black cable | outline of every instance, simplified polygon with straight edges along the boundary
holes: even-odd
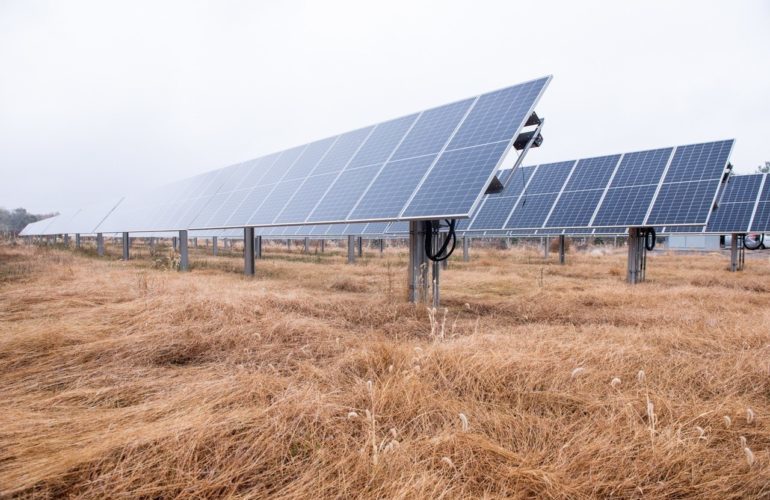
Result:
[[[425,232],[425,239],[424,243],[426,255],[431,261],[440,262],[448,259],[454,251],[456,246],[456,238],[455,227],[456,219],[445,220],[448,226],[448,233],[443,243],[437,252],[433,254],[433,233],[434,229],[431,224],[431,230]],[[449,246],[451,240],[451,248]]]
[[[643,235],[645,239],[645,247],[648,252],[654,250],[656,242],[656,233],[654,228],[643,229]]]

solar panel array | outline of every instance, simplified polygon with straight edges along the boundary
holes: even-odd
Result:
[[[96,229],[101,232],[142,231],[277,226],[422,219],[469,216],[478,204],[503,159],[526,122],[550,80],[546,77],[324,139],[187,179],[138,195],[127,197]]]
[[[521,167],[510,175],[508,183],[500,194],[488,195],[471,221],[462,228],[472,231],[486,231],[563,229],[695,225],[706,225],[720,187],[734,140],[721,141],[538,165]]]
[[[767,180],[768,174],[753,174],[751,175],[734,175],[729,178],[719,201],[718,208],[714,210],[707,226],[666,227],[661,229],[661,233],[698,233],[717,234],[763,232],[770,230],[770,214],[762,208],[767,207]]]

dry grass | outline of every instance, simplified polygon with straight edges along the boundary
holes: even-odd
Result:
[[[474,260],[467,265],[454,259],[441,279],[447,311],[434,314],[403,304],[406,254],[391,250],[382,258],[375,254],[347,267],[341,251],[309,255],[270,246],[254,280],[240,277],[241,261],[235,254],[213,258],[194,251],[195,268],[188,274],[174,273],[136,248],[139,259],[126,263],[81,252],[1,245],[0,262],[0,496],[43,497],[358,497],[405,498],[534,496],[541,497],[769,497],[770,493],[770,267],[767,256],[748,260],[746,273],[728,274],[725,256],[652,256],[648,262],[648,282],[632,288],[622,282],[625,260],[620,250],[603,257],[572,251],[565,267],[543,262],[538,249],[473,250]]]

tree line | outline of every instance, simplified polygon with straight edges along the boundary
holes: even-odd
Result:
[[[55,214],[32,214],[23,208],[18,208],[10,210],[0,207],[0,233],[7,235],[11,235],[16,236],[27,224],[57,215]]]

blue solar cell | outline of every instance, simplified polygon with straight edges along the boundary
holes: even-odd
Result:
[[[509,176],[505,185],[505,189],[500,195],[508,196],[513,195],[518,196],[523,190],[535,171],[536,167],[532,166],[520,167],[514,170]]]
[[[557,192],[548,194],[532,195],[525,194],[521,197],[512,213],[508,222],[505,226],[506,229],[541,228],[557,196]]]
[[[570,178],[565,187],[565,191],[574,191],[592,189],[605,188],[620,158],[620,154],[579,160],[576,166],[573,174]]]
[[[470,228],[474,230],[483,230],[487,229],[492,230],[502,228],[510,213],[515,202],[516,198],[510,197],[503,197],[497,198],[489,196],[473,218],[473,222]]]
[[[299,187],[297,181],[289,181],[276,184],[272,192],[265,198],[264,202],[251,216],[248,220],[247,225],[268,225],[272,224],[286,204]]]
[[[482,193],[506,150],[508,145],[504,142],[447,152],[440,157],[402,215],[404,217],[441,217],[469,213]]]
[[[424,111],[421,115],[412,129],[397,149],[392,158],[394,160],[418,157],[419,156],[436,154],[441,150],[468,110],[475,99],[467,99],[461,101]]]
[[[664,183],[686,181],[696,181],[710,179],[721,178],[728,160],[734,141],[729,140],[691,145],[677,147],[665,178]]]
[[[720,206],[727,203],[748,202],[755,202],[761,185],[763,176],[760,173],[755,175],[735,175],[730,177],[720,200]]]
[[[503,141],[510,142],[523,122],[528,118],[537,99],[548,83],[549,78],[543,78],[490,93],[480,96],[448,146],[450,150]]]
[[[228,218],[225,226],[243,226],[257,210],[261,207],[265,200],[275,187],[275,184],[268,184],[266,185],[259,185],[252,188],[242,202],[232,214]]]
[[[265,174],[260,180],[260,184],[270,184],[275,183],[281,180],[299,158],[307,146],[308,145],[304,145],[281,152],[281,154],[269,168]]]
[[[658,225],[685,224],[690,225],[706,223],[717,190],[718,184],[709,180],[704,181],[680,182],[669,184],[663,184],[655,201],[647,223],[649,225]]]
[[[197,227],[211,227],[210,221],[217,220],[217,214],[221,212],[221,208],[226,205],[228,200],[233,196],[234,192],[222,192],[211,197],[210,205],[220,208],[210,211],[201,211],[196,218],[192,221],[191,225]],[[227,205],[231,209],[236,208],[231,205]],[[244,197],[247,192],[245,190],[239,193],[244,193]],[[220,221],[221,225],[224,221]]]
[[[375,234],[378,235],[384,234],[389,224],[388,222],[374,222],[366,225],[366,227],[364,230],[364,234],[371,235]]]
[[[308,177],[300,187],[291,200],[276,219],[274,223],[293,223],[304,222],[329,188],[337,177],[338,173],[326,173],[328,174],[315,175]]]
[[[388,228],[388,233],[409,233],[409,222],[392,222]]]
[[[237,190],[244,189],[251,189],[260,183],[265,174],[270,171],[270,168],[281,155],[282,153],[278,152],[253,160],[254,164],[254,167],[246,177],[242,181],[239,185],[233,188]]]
[[[758,203],[751,229],[752,232],[770,232],[770,201],[763,201]]]
[[[698,226],[673,226],[666,228],[655,228],[657,234],[667,234],[690,233],[704,233],[704,226],[696,225]]]
[[[211,199],[211,207],[220,207],[210,211],[204,211],[191,225],[195,227],[220,227],[226,225],[228,219],[241,205],[251,192],[250,188],[223,194],[225,199],[222,203],[218,205],[218,200]],[[209,217],[205,217],[208,213]]]
[[[435,159],[435,155],[431,155],[398,161],[392,161],[386,164],[367,191],[350,216],[350,220],[361,220],[381,218],[392,218],[397,217],[427,171]]]
[[[756,204],[754,200],[753,202],[732,203],[722,204],[713,212],[708,224],[706,231],[719,233],[748,232],[752,214]]]
[[[628,153],[624,155],[612,181],[611,187],[619,187],[641,185],[659,184],[663,172],[674,148],[663,148],[661,149]]]
[[[374,126],[370,126],[340,135],[334,144],[323,159],[322,159],[313,172],[313,174],[336,172],[343,170],[353,157],[373,130]]]
[[[355,204],[379,169],[379,165],[364,167],[343,171],[308,218],[308,222],[335,221],[345,220]]]
[[[352,224],[348,224],[345,228],[342,233],[344,235],[361,235],[363,232],[366,225],[365,223],[354,223]]]
[[[220,186],[216,192],[221,193],[235,190],[249,175],[256,166],[257,162],[251,161],[231,166],[224,169],[225,174],[219,181]],[[214,184],[207,189],[207,194],[212,194],[210,191]]]
[[[561,191],[569,174],[576,161],[568,161],[555,163],[539,165],[532,179],[526,187],[526,194],[557,193]]]
[[[311,173],[333,145],[336,138],[332,137],[308,144],[306,148],[296,162],[291,166],[282,181],[303,179]]]
[[[380,124],[378,124],[364,144],[351,161],[347,168],[351,168],[376,164],[382,164],[390,158],[396,148],[414,123],[418,116],[417,114],[411,115]]]
[[[646,186],[631,186],[612,188],[608,190],[593,222],[592,226],[635,226],[642,225],[655,193],[657,186],[652,185]]]
[[[565,227],[588,226],[596,209],[597,205],[603,194],[604,189],[591,189],[593,190],[574,191],[562,193],[546,223],[547,227]]]

